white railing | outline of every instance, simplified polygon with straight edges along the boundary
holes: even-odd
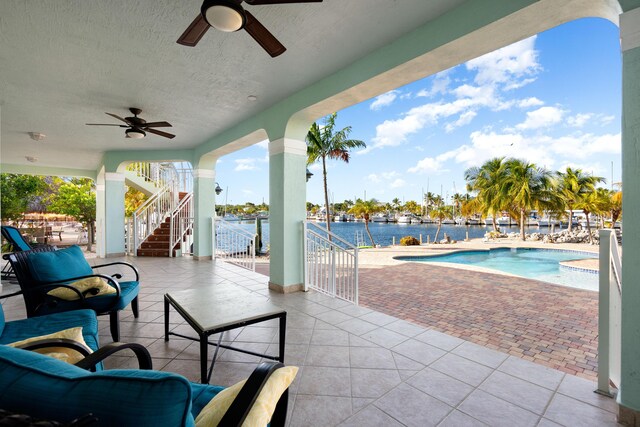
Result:
[[[304,239],[305,279],[305,290],[311,288],[315,290],[343,300],[358,304],[358,248],[322,227],[312,222],[304,221]]]
[[[192,193],[188,193],[180,202],[170,215],[170,233],[169,256],[172,257],[175,249],[179,250],[181,255],[187,254],[191,253],[191,246],[193,234],[194,209]]]
[[[253,271],[255,271],[255,246],[257,238],[257,234],[249,231],[237,225],[218,217],[214,216],[212,219],[213,241],[213,253],[214,259],[221,259]]]
[[[134,238],[134,254],[140,246],[160,225],[169,215],[175,209],[177,194],[172,192],[169,186],[165,186],[152,196],[139,208],[135,211],[133,216],[134,228],[133,232]]]
[[[133,241],[134,231],[134,222],[132,217],[128,217],[130,218],[125,218],[125,253],[128,255],[134,255],[134,245]]]
[[[599,286],[598,359],[598,388],[595,392],[612,397],[610,382],[617,388],[620,384],[621,371],[621,259],[616,235],[613,229],[601,229],[599,233]]]

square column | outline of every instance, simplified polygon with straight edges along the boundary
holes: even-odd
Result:
[[[303,228],[302,223],[306,216],[306,145],[304,141],[286,138],[269,142],[269,181],[270,210],[269,215],[270,237],[270,277],[269,288],[284,293],[299,291],[304,288],[303,249]]]
[[[213,250],[212,243],[212,220],[215,210],[215,170],[209,169],[195,169],[193,172],[194,178],[193,193],[194,203],[194,232],[193,257],[195,260],[206,259],[212,259]]]
[[[640,426],[640,325],[640,287],[637,279],[640,275],[640,198],[640,7],[620,15],[620,23],[622,46],[622,165],[624,231],[622,273],[622,310],[621,329],[622,339],[621,362],[621,381],[618,401],[620,405],[619,420],[626,425]]]
[[[96,243],[99,256],[108,257],[117,257],[125,255],[125,207],[124,203],[125,191],[125,179],[124,174],[118,173],[104,173],[104,192],[99,187],[96,195],[97,211],[97,224]],[[103,217],[99,214],[103,212]],[[103,246],[104,250],[100,247]]]

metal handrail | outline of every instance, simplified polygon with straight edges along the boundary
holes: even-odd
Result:
[[[255,247],[258,237],[256,233],[251,233],[246,230],[219,217],[214,216],[212,219],[212,227],[213,255],[214,259],[224,259],[224,260],[250,270],[255,271]]]
[[[174,210],[175,202],[175,197],[169,186],[165,186],[151,197],[139,208],[133,213],[134,231],[134,254],[141,245],[170,214]]]
[[[327,230],[313,223],[303,221],[304,233],[305,291],[309,288],[343,300],[358,304],[358,248],[352,244]]]
[[[609,384],[613,384],[616,388],[620,385],[621,373],[621,325],[622,305],[621,259],[616,235],[612,229],[600,229],[599,234],[599,302],[598,325],[598,384],[597,393],[608,396],[613,395]]]
[[[172,257],[175,247],[180,244],[180,252],[185,254],[184,247],[190,248],[191,244],[189,237],[193,228],[193,207],[193,193],[188,193],[180,202],[176,208],[170,213],[170,229],[169,256]],[[182,244],[186,242],[186,246]]]

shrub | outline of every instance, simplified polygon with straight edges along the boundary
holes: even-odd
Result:
[[[414,237],[410,236],[406,236],[400,239],[400,245],[403,246],[407,246],[418,245],[420,244],[419,240]]]

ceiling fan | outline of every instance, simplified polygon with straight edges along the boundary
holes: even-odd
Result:
[[[137,116],[142,113],[142,110],[138,108],[129,108],[134,117],[129,117],[123,118],[111,113],[104,113],[119,120],[127,124],[126,125],[116,124],[102,124],[88,123],[85,125],[98,126],[116,126],[124,128],[127,128],[125,132],[127,138],[141,139],[145,137],[147,132],[171,139],[175,137],[175,135],[155,129],[153,128],[162,127],[172,127],[172,125],[166,121],[158,122],[147,122],[143,119]]]
[[[197,44],[210,27],[226,32],[234,32],[244,28],[272,58],[285,52],[286,48],[248,11],[241,6],[242,0],[205,0],[201,7],[201,12],[179,38],[176,43],[192,47]],[[259,5],[282,4],[319,2],[323,0],[243,0],[250,5]]]

